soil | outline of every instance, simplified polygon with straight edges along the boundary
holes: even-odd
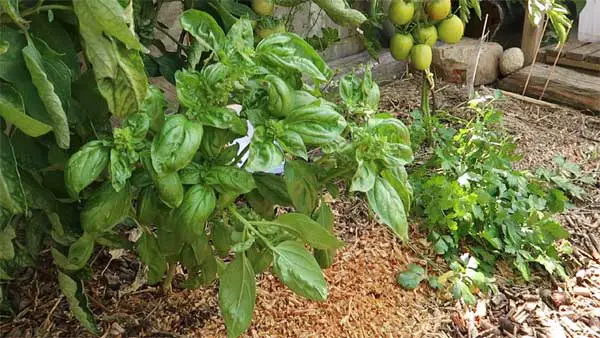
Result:
[[[347,243],[337,254],[335,264],[324,272],[331,291],[329,299],[322,303],[309,301],[296,296],[269,273],[258,278],[258,296],[252,325],[244,337],[473,337],[477,336],[600,337],[600,247],[596,248],[594,241],[600,238],[600,186],[588,187],[588,195],[560,218],[571,233],[575,251],[567,264],[570,277],[567,281],[558,281],[538,271],[531,283],[523,283],[509,268],[500,266],[496,276],[501,292],[471,308],[423,285],[412,291],[401,289],[394,279],[410,262],[426,266],[431,274],[447,272],[446,263],[434,256],[415,219],[412,226],[409,244],[401,244],[381,225],[376,223],[362,200],[347,196],[333,203],[336,220],[335,232]],[[143,285],[143,268],[129,252],[117,251],[97,251],[93,261],[93,274],[85,286],[104,337],[226,337],[224,325],[218,310],[216,285],[196,290],[182,290],[176,278],[173,293],[167,297],[162,295],[160,288]],[[600,159],[600,119],[576,110],[535,105],[512,98],[496,101],[496,107],[505,112],[505,127],[514,137],[523,156],[518,165],[524,169],[553,166],[552,158],[560,154],[572,162],[581,164],[586,173],[599,176]],[[18,308],[14,317],[0,323],[0,337],[90,337],[68,311],[68,305],[55,286],[56,274],[49,255],[45,255],[45,268],[27,272],[10,285],[9,292],[16,297]],[[382,85],[382,108],[408,120],[408,113],[418,107],[420,81],[404,79]],[[436,108],[449,114],[469,118],[464,88],[439,82],[436,91]],[[479,88],[480,95],[493,95],[493,89]]]

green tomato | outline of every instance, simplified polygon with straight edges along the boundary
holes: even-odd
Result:
[[[412,63],[417,70],[425,70],[429,68],[431,64],[432,60],[432,51],[430,46],[426,44],[420,44],[413,47],[411,54],[411,59]]]
[[[442,21],[438,26],[439,38],[443,41],[449,44],[453,44],[459,42],[462,38],[464,34],[464,25],[460,18],[455,15],[453,15],[448,18]]]
[[[253,11],[259,15],[264,16],[269,16],[273,14],[274,6],[274,1],[272,0],[252,0],[251,6]]]
[[[388,17],[392,23],[398,25],[402,25],[406,24],[411,21],[414,15],[415,11],[415,6],[412,1],[398,0],[393,0],[390,5],[388,11]]]
[[[409,34],[405,34],[397,33],[391,38],[390,45],[390,50],[392,55],[396,60],[400,60],[404,61],[408,59],[409,56],[414,43],[412,36]]]
[[[427,13],[430,19],[435,21],[443,19],[449,15],[451,11],[451,0],[432,0],[427,3],[426,7]]]
[[[430,46],[431,47],[433,47],[438,38],[438,33],[434,25],[430,26],[421,27],[417,30],[416,35],[416,39],[418,43],[422,44],[426,44]]]

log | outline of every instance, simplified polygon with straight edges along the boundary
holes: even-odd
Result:
[[[573,70],[562,67],[556,67],[543,99],[552,102],[563,104],[582,109],[589,109],[595,111],[600,111],[600,77],[586,74]],[[526,96],[539,97],[544,87],[546,80],[550,75],[552,66],[536,62],[527,89]],[[500,81],[499,87],[504,90],[521,93],[530,71],[531,65],[512,74]]]

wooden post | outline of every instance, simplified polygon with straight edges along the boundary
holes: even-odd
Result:
[[[534,60],[535,54],[539,45],[540,41],[543,37],[543,27],[545,18],[541,20],[539,24],[535,26],[530,22],[529,18],[529,14],[528,7],[526,2],[524,2],[525,11],[525,15],[523,27],[521,46],[524,56],[524,64],[527,65],[531,64]]]

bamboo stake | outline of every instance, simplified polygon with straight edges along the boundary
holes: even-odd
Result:
[[[559,43],[559,51],[554,61],[551,69],[546,81],[543,89],[539,97],[539,100],[542,100],[548,85],[555,70],[558,60],[559,60],[566,41],[562,43]],[[572,27],[572,24],[567,31],[567,40]]]
[[[487,36],[486,30],[487,26],[488,18],[488,14],[486,14],[483,27],[478,50],[477,54],[474,68],[472,76],[468,84],[468,95],[469,99],[472,99],[473,97],[474,88],[474,84],[480,57],[482,48],[483,48],[483,44]]]
[[[546,30],[549,19],[548,15],[546,18],[543,28],[542,33],[537,44],[537,47],[534,54],[534,57],[531,64],[529,73],[521,95],[525,95],[531,75],[532,75],[534,66],[536,62],[538,53],[541,46],[541,43],[543,39],[543,36]]]

